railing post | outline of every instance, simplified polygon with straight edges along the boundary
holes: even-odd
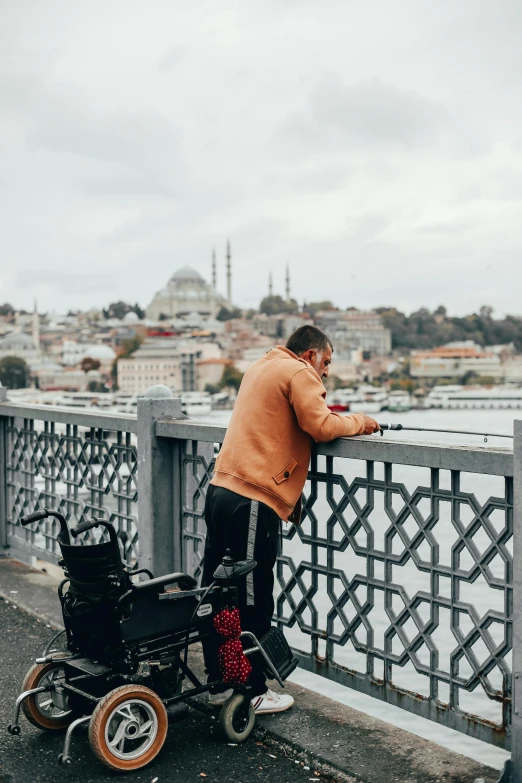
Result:
[[[173,547],[174,551],[173,570],[189,573],[186,568],[183,534],[183,501],[184,497],[183,476],[182,451],[182,443],[179,439],[169,440],[171,446],[172,454],[172,471],[171,478],[173,494]]]
[[[7,483],[7,435],[6,431],[7,417],[0,415],[0,556],[2,556],[7,548]],[[2,400],[2,392],[6,390],[0,386],[0,403]]]
[[[152,386],[143,398],[138,398],[138,485],[139,489],[138,502],[139,528],[139,566],[149,568],[157,577],[175,570],[175,565],[179,560],[179,553],[175,550],[180,546],[176,540],[175,531],[180,525],[175,520],[175,499],[176,495],[173,478],[174,458],[172,444],[168,439],[156,437],[155,422],[160,417],[182,418],[181,398],[174,398],[171,391],[166,386]]]
[[[513,700],[512,717],[512,754],[511,767],[512,783],[522,783],[522,421],[518,420],[514,425],[514,508],[513,531],[513,675],[512,696]]]

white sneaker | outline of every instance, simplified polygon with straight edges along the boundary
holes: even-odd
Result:
[[[222,692],[214,694],[209,693],[209,704],[214,707],[222,707],[225,703],[234,693],[233,689],[230,688]]]
[[[255,697],[252,700],[252,704],[256,713],[257,714],[274,713],[286,711],[294,704],[294,698],[289,694],[280,694],[268,689],[267,689],[266,693]]]

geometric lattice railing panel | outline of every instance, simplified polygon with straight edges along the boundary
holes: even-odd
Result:
[[[204,517],[204,508],[207,489],[213,474],[215,460],[220,444],[209,443],[191,440],[182,441],[181,448],[182,476],[183,493],[182,498],[182,534],[183,568],[197,579],[201,578],[201,570],[205,544],[206,528]]]
[[[474,493],[461,490],[461,472],[449,471],[449,488],[441,487],[439,469],[425,469],[427,484],[412,487],[394,479],[394,470],[400,467],[403,474],[415,469],[381,463],[382,478],[376,478],[376,463],[357,461],[357,472],[348,477],[345,460],[322,456],[314,459],[307,486],[303,525],[287,529],[284,552],[277,565],[280,593],[277,600],[278,623],[287,627],[288,640],[307,657],[324,662],[322,668],[337,667],[337,678],[364,691],[383,698],[385,690],[407,691],[417,702],[417,712],[431,718],[434,709],[446,714],[450,725],[470,733],[470,722],[474,723],[474,733],[504,746],[511,713],[512,588],[512,562],[513,506],[511,477],[499,478],[503,493],[480,502]],[[474,477],[478,489],[485,477]]]
[[[136,438],[131,433],[105,429],[103,426],[93,427],[11,417],[7,420],[5,429],[7,517],[7,531],[9,543],[37,556],[44,553],[48,557],[59,558],[59,548],[55,539],[60,527],[55,519],[48,519],[24,529],[19,524],[19,518],[39,508],[47,507],[62,512],[72,526],[97,516],[112,522],[117,532],[125,561],[130,564],[136,563],[138,557],[137,492],[137,459]],[[100,535],[98,531],[90,531],[82,538],[87,542],[95,535]]]

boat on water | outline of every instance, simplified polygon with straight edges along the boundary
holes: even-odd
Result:
[[[522,408],[522,388],[505,386],[487,387],[451,387],[436,387],[428,396],[432,407],[439,407],[443,409],[509,409]]]
[[[127,414],[131,413],[133,414],[137,414],[137,407],[138,395],[131,393],[119,392],[115,396],[113,411],[120,413]]]
[[[342,393],[333,392],[333,393],[327,395],[327,405],[329,409],[333,412],[341,413],[349,411],[349,404],[345,397]]]
[[[349,405],[350,412],[377,413],[387,408],[388,400],[388,393],[380,387],[366,386],[360,386],[356,392],[352,391],[350,395],[346,395],[346,399]]]
[[[399,390],[391,391],[388,396],[388,410],[394,412],[405,412],[410,410],[412,406],[412,402],[410,394],[405,391]]]
[[[68,407],[81,408],[97,408],[101,410],[105,410],[112,409],[114,402],[114,395],[109,392],[76,392],[62,391],[60,397],[60,401],[58,404]]]
[[[107,392],[92,392],[50,391],[30,390],[31,394],[26,396],[16,395],[11,391],[9,396],[11,400],[18,402],[23,402],[44,405],[82,409],[112,410],[114,402],[114,394]]]
[[[445,386],[435,386],[428,394],[425,399],[425,407],[430,408],[442,408],[444,401],[449,394],[458,393],[464,388],[462,385],[449,385]]]
[[[206,392],[191,391],[191,392],[181,392],[182,412],[191,418],[196,418],[207,415],[212,412],[213,407],[212,402],[212,398],[210,394]]]
[[[338,413],[345,413],[349,411],[352,413],[378,413],[386,408],[388,403],[388,396],[387,392],[377,386],[361,386],[357,389],[339,389],[328,396],[326,402],[331,411]]]
[[[335,412],[359,412],[372,413],[381,411],[387,407],[388,393],[381,388],[370,386],[361,386],[357,390],[351,389],[339,389],[327,397],[327,404],[330,409]]]
[[[205,392],[190,391],[192,392],[174,392],[175,397],[181,396],[182,412],[190,418],[196,418],[207,415],[211,412],[213,408],[211,395]],[[128,395],[122,394],[117,397],[115,403],[115,410],[122,413],[137,413],[137,404],[139,395]]]

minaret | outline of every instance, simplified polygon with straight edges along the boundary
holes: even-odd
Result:
[[[37,310],[37,303],[35,299],[34,303],[34,307],[32,323],[32,340],[36,350],[39,351],[40,349],[40,331],[39,316]]]
[[[287,264],[286,271],[285,286],[286,300],[289,301],[290,299],[290,274],[289,267]]]
[[[270,270],[269,275],[269,280],[268,293],[269,297],[272,297],[273,295],[273,286],[272,273]]]
[[[213,249],[212,254],[212,285],[215,290],[217,286],[217,273],[216,258],[215,249]]]
[[[231,259],[230,242],[227,238],[227,252],[226,256],[227,262],[226,272],[227,280],[227,299],[229,304],[233,303],[232,302],[231,295]]]

